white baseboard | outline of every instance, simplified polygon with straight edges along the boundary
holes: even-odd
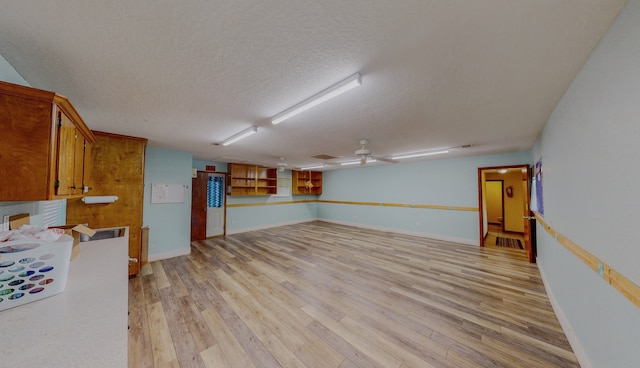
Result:
[[[543,263],[538,256],[536,260],[541,277],[543,285],[548,296],[551,306],[554,311],[574,353],[579,363],[582,368],[591,368],[593,367],[569,322],[552,291],[548,286],[544,272]]]
[[[478,242],[470,239],[432,234],[428,233],[411,231],[400,229],[375,226],[358,223],[353,223],[349,222],[332,220],[320,218],[318,221],[322,221],[326,222],[355,227],[375,230],[389,232],[426,238],[443,241],[452,242],[465,245],[475,246],[479,246]]]
[[[189,255],[191,252],[190,245],[189,247],[169,252],[154,254],[150,254],[148,257],[148,262],[152,262],[167,259],[176,257],[180,256]]]

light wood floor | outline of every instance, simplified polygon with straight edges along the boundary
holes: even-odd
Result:
[[[129,367],[141,368],[152,367],[306,367],[310,368],[329,367],[578,367],[575,357],[551,308],[535,264],[529,264],[524,253],[502,248],[482,248],[320,222],[311,222],[193,242],[191,255],[152,263],[129,283],[130,324],[129,339]]]

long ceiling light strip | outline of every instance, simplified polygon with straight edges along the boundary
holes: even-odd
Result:
[[[409,154],[404,155],[392,156],[391,159],[395,160],[411,158],[418,157],[428,156],[433,155],[444,154],[449,152],[449,150],[442,150],[440,151],[436,151],[419,153]]]
[[[255,126],[251,126],[251,127],[235,135],[234,135],[227,139],[222,142],[222,146],[227,146],[238,141],[256,133],[257,133],[257,127]]]
[[[302,167],[299,169],[303,171],[307,170],[310,170],[324,168],[324,165],[316,165],[314,166]]]
[[[362,83],[362,79],[361,74],[357,73],[341,81],[311,97],[276,115],[271,120],[273,124],[278,124],[296,115],[322,103],[345,92],[361,85]]]
[[[349,165],[362,164],[362,161],[360,160],[356,160],[352,161],[343,162],[339,165],[345,166]],[[367,159],[366,162],[367,164],[377,162],[377,160],[373,159]]]

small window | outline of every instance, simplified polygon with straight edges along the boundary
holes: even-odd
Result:
[[[291,196],[291,178],[289,177],[278,177],[277,182],[277,196]]]

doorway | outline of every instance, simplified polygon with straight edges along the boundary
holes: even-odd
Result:
[[[486,205],[487,221],[488,225],[500,226],[500,230],[504,230],[503,226],[504,210],[503,192],[504,182],[503,180],[486,180],[485,189],[486,187]]]
[[[503,246],[518,249],[523,249],[527,254],[530,263],[535,263],[535,245],[532,236],[531,216],[529,208],[530,169],[529,165],[516,165],[514,166],[492,167],[478,168],[479,216],[480,246]],[[501,212],[501,216],[496,215]]]
[[[226,174],[214,172],[198,171],[197,176],[192,179],[192,198],[191,221],[191,241],[200,240],[225,234],[226,222]]]

